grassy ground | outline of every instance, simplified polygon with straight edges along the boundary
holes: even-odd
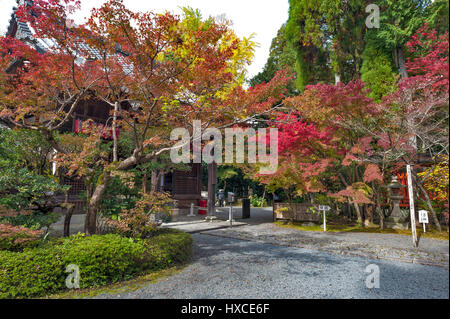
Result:
[[[373,233],[388,234],[411,235],[411,229],[407,230],[387,229],[381,230],[378,225],[374,225],[370,227],[362,227],[361,225],[354,223],[347,223],[332,221],[327,221],[327,232],[360,232]],[[427,228],[426,233],[423,233],[423,229],[422,225],[416,228],[417,230],[417,235],[424,238],[429,238],[443,240],[449,240],[449,234],[447,230],[447,227],[443,227],[442,233],[434,229]],[[302,226],[302,222],[295,222],[292,224],[286,224],[282,221],[278,221],[274,223],[281,227],[296,229],[306,231],[323,231],[320,225],[312,226]]]
[[[82,289],[76,289],[43,297],[36,299],[73,299],[93,297],[106,293],[118,295],[129,292],[134,291],[152,283],[162,280],[168,280],[168,277],[177,273],[184,269],[185,265],[181,265],[177,266],[174,266],[164,270],[156,271],[143,275],[137,277],[127,281],[124,281],[96,288]]]

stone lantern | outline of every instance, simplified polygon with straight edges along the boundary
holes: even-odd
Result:
[[[393,175],[391,183],[387,187],[389,190],[389,196],[393,203],[393,208],[391,213],[386,220],[386,225],[388,228],[399,229],[409,229],[409,225],[408,216],[404,216],[399,205],[402,198],[403,200],[403,195],[402,190],[405,186],[399,183],[397,177],[398,176]]]

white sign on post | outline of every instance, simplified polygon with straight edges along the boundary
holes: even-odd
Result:
[[[428,212],[425,210],[420,210],[419,213],[419,223],[429,223],[428,218]]]
[[[319,206],[318,210],[323,212],[323,222],[324,230],[326,233],[326,212],[331,209],[330,206],[326,205],[319,205]]]
[[[424,234],[426,232],[426,228],[425,224],[428,223],[429,223],[428,216],[428,212],[425,210],[421,210],[417,213],[419,213],[419,223],[423,223]]]

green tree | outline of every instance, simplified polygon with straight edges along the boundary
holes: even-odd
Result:
[[[406,43],[421,25],[431,21],[434,15],[432,11],[426,9],[431,5],[431,0],[379,0],[374,2],[380,7],[380,29],[373,28],[367,33],[374,33],[379,45],[384,48],[392,52],[394,64],[402,78],[407,77],[408,75],[405,64],[406,62],[404,47]]]
[[[322,82],[328,83],[342,81],[347,82],[358,78],[361,65],[361,56],[364,49],[365,22],[366,14],[364,9],[368,1],[364,0],[349,1],[327,0],[316,0],[312,1],[298,0],[290,0],[289,17],[287,22],[286,31],[287,38],[296,51],[297,86],[301,91],[307,85]]]
[[[405,44],[417,30],[418,28],[426,23],[431,25],[440,27],[440,32],[445,32],[448,28],[448,0],[444,1],[436,1],[432,3],[428,0],[381,0],[373,2],[380,7],[380,29],[374,28],[368,29],[365,35],[365,44],[364,51],[362,55],[361,78],[371,90],[370,97],[379,101],[381,97],[393,91],[397,73],[403,78],[408,76],[405,64],[407,59],[405,52]]]
[[[377,41],[373,37],[368,39],[362,56],[361,79],[370,90],[369,97],[379,102],[383,96],[393,91],[397,77],[394,63],[391,56],[387,50],[377,45]]]
[[[249,82],[250,85],[253,86],[263,83],[267,83],[275,76],[276,72],[282,69],[289,67],[293,69],[295,66],[296,57],[296,53],[292,46],[289,43],[286,38],[285,29],[286,31],[286,24],[283,24],[278,31],[276,37],[272,41],[270,49],[269,57],[262,71],[252,78]],[[288,93],[291,95],[295,94],[296,92],[295,84],[293,79],[288,85]]]
[[[238,175],[238,174],[237,170],[230,166],[220,166],[219,165],[217,174],[220,185],[223,181],[223,187],[224,191],[226,191],[227,185],[227,180],[233,177],[234,176]]]
[[[51,149],[38,132],[26,130],[11,130],[0,127],[0,223],[8,223],[14,225],[21,225],[35,229],[48,226],[60,217],[52,212],[57,204],[53,200],[54,195],[66,191],[68,187],[60,185],[56,178],[51,173],[47,156],[51,153]]]
[[[443,34],[447,31],[449,31],[449,0],[436,0],[427,8],[427,12],[429,23],[431,28],[436,30],[439,34]]]
[[[317,0],[312,1],[304,0],[289,0],[289,17],[286,26],[286,38],[295,50],[296,54],[295,70],[297,74],[296,81],[296,85],[299,90],[303,91],[306,85],[321,82],[330,82],[332,79],[332,71],[327,48],[327,44],[329,36],[326,25],[323,21],[323,16],[319,6],[321,1]]]

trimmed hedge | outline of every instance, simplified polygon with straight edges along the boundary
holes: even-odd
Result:
[[[72,264],[78,265],[80,270],[80,288],[94,287],[131,278],[146,271],[163,269],[175,264],[187,262],[191,257],[192,240],[189,234],[170,229],[159,230],[157,235],[151,238],[143,240],[122,237],[116,234],[96,235],[87,237],[78,235],[54,241],[41,247],[31,249],[27,249],[22,252],[0,251],[0,298],[29,297],[46,295],[66,288],[65,281],[69,273],[65,272],[67,265]]]

